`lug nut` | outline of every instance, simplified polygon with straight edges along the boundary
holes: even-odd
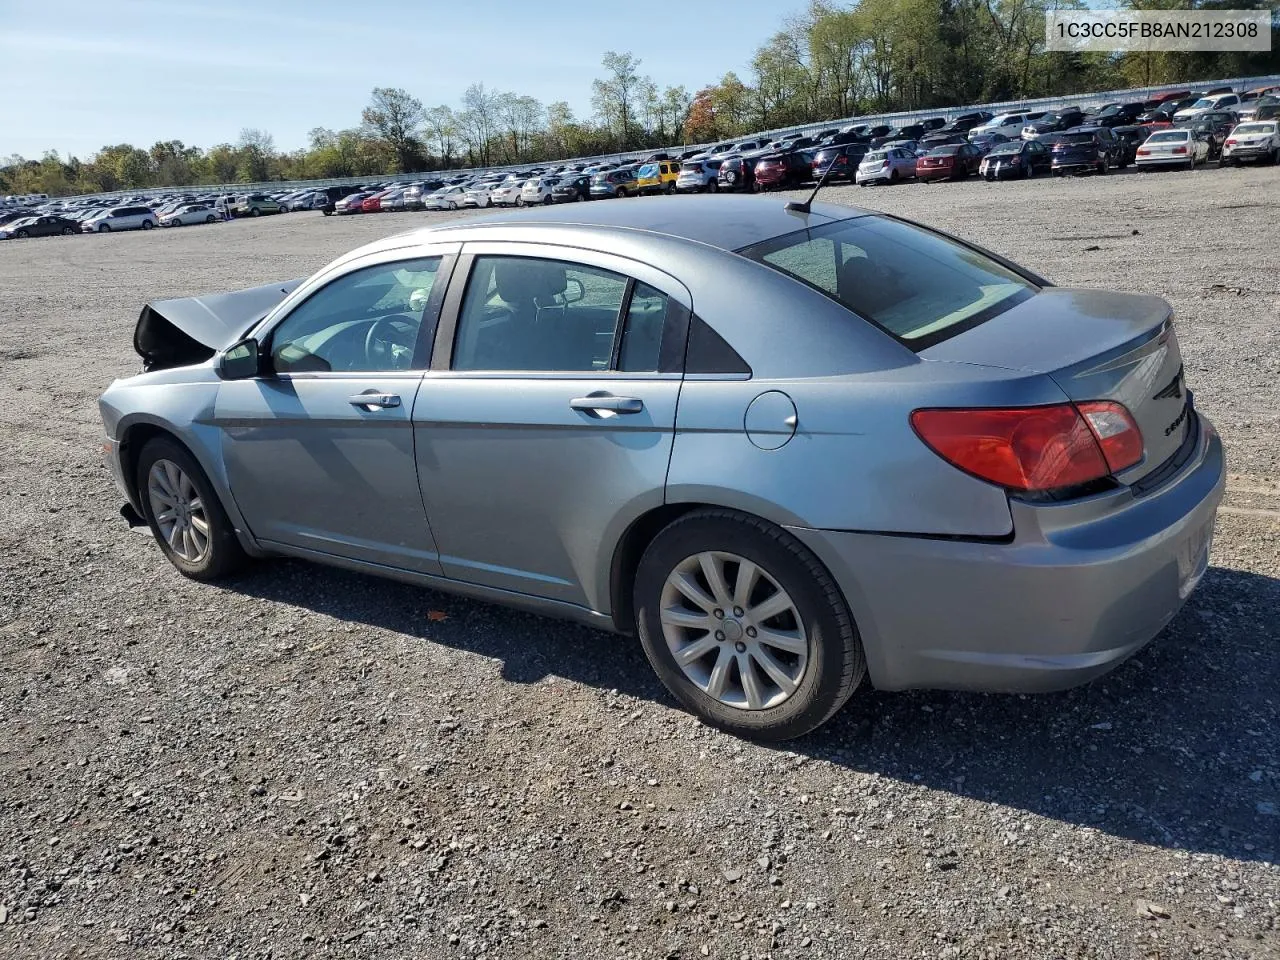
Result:
[[[735,606],[733,609],[734,617],[741,617],[744,615],[744,611],[741,607]]]
[[[740,641],[735,644],[736,651],[743,654],[746,650],[746,644]]]
[[[721,608],[716,608],[713,613],[714,617],[718,619],[724,619],[724,612]]]
[[[753,627],[748,627],[745,632],[748,637],[753,638],[757,637],[757,630]]]
[[[715,639],[718,641],[725,641],[725,634],[721,631],[715,631]]]

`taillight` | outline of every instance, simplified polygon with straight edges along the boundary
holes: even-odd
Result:
[[[1146,149],[1137,149],[1137,155],[1144,156],[1150,155],[1150,150]]]
[[[1175,147],[1171,152],[1174,154],[1187,154],[1187,147]]]
[[[1123,406],[1108,401],[1075,405],[1069,403],[1023,408],[925,409],[912,412],[911,423],[918,435],[934,452],[958,468],[988,482],[1016,491],[1043,491],[1089,483],[1132,465],[1141,458],[1142,442],[1140,432]]]
[[[1233,146],[1238,142],[1234,139],[1230,138],[1225,141],[1226,145]]]

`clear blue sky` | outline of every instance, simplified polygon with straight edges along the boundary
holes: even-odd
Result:
[[[144,148],[164,138],[204,147],[236,140],[242,128],[257,127],[271,132],[279,149],[304,146],[309,128],[355,126],[374,86],[404,87],[427,105],[456,105],[464,89],[473,82],[533,96],[545,103],[566,99],[580,117],[590,113],[590,88],[605,50],[630,51],[642,60],[641,71],[660,85],[683,84],[692,92],[732,69],[743,75],[752,54],[805,0],[740,0],[728,9],[715,0],[685,0],[615,4],[578,0],[480,0],[466,4],[389,0],[0,0],[0,158],[15,152],[36,159],[48,148],[85,158],[107,144],[129,142]]]

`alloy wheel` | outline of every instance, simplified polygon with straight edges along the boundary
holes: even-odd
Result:
[[[808,666],[809,646],[806,628],[795,601],[768,572],[754,562],[734,553],[706,551],[685,558],[669,573],[662,590],[660,619],[665,642],[676,664],[695,686],[724,705],[747,711],[778,707],[798,690]]]
[[[199,563],[209,551],[210,526],[202,498],[189,477],[175,462],[160,458],[152,466],[148,474],[147,491],[150,507],[157,526],[166,543],[180,558],[190,563]]]

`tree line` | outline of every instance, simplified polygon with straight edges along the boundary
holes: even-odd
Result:
[[[358,124],[346,129],[314,128],[304,148],[281,152],[268,131],[245,129],[236,142],[200,149],[177,140],[159,141],[147,149],[128,144],[108,145],[86,160],[48,152],[38,161],[14,155],[0,162],[0,194],[42,192],[51,196],[167,186],[375,176],[395,173],[531,162],[714,141],[746,133],[875,113],[919,110],[1226,77],[1280,73],[1280,30],[1274,25],[1270,52],[1085,54],[1044,50],[1044,15],[1048,10],[1083,7],[1083,0],[858,0],[847,6],[813,0],[803,13],[790,19],[756,51],[743,78],[732,72],[692,94],[682,86],[661,87],[641,71],[642,61],[629,52],[607,52],[602,59],[603,76],[592,83],[591,117],[578,118],[565,100],[544,104],[533,97],[472,84],[457,105],[430,106],[403,88],[375,88]],[[1199,0],[1198,9],[1277,9],[1276,0]],[[1147,9],[1185,7],[1185,0],[1123,0],[1122,6]]]

